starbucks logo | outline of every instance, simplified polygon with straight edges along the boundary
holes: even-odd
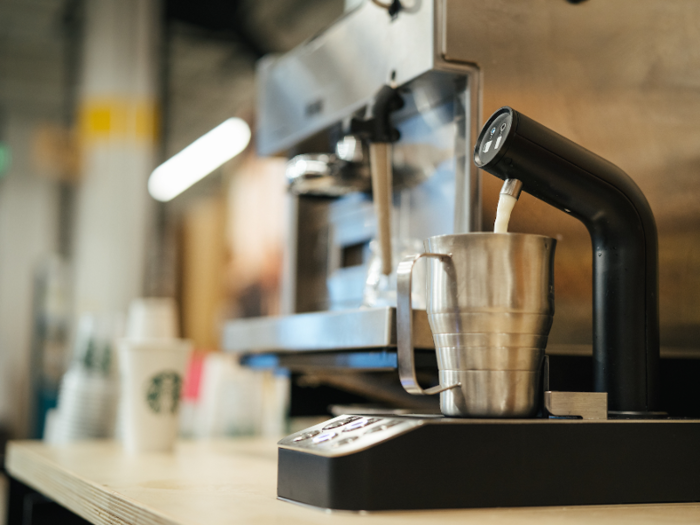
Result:
[[[176,413],[178,408],[182,383],[182,379],[178,373],[174,371],[165,371],[151,377],[149,381],[146,396],[146,400],[149,407],[154,413]]]

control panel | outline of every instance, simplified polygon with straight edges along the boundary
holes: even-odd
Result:
[[[358,452],[382,442],[392,439],[424,424],[423,419],[373,416],[343,415],[298,432],[284,438],[278,442],[280,448],[296,450],[323,456],[336,457]]]

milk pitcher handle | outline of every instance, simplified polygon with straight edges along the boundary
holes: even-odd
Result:
[[[398,370],[401,384],[408,393],[418,395],[430,395],[461,386],[460,382],[446,387],[441,385],[425,389],[420,386],[417,379],[415,367],[415,358],[412,338],[413,334],[412,281],[412,271],[417,261],[423,257],[429,257],[437,259],[449,269],[452,269],[452,259],[449,255],[433,253],[424,253],[404,258],[397,267],[397,342]],[[448,271],[448,278],[454,279],[454,272]]]

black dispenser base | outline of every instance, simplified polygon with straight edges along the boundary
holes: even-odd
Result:
[[[596,421],[550,419],[516,420],[482,420],[398,417],[378,418],[364,428],[342,432],[343,427],[323,431],[346,415],[285,438],[280,442],[278,472],[278,497],[322,508],[352,510],[385,510],[496,507],[687,502],[700,501],[700,420],[618,420]],[[372,426],[385,428],[387,436],[380,431],[369,433]],[[337,434],[325,441],[317,436]],[[303,440],[298,439],[305,432],[313,435]]]

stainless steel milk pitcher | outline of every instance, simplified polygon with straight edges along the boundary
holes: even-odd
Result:
[[[555,240],[546,236],[512,233],[471,233],[431,237],[424,242],[426,253],[405,258],[399,265],[397,272],[397,324],[399,376],[404,389],[413,394],[440,394],[441,411],[449,416],[492,417],[527,417],[536,414],[542,362],[554,311],[553,272]],[[416,262],[423,257],[430,257],[427,284],[427,313],[436,348],[440,385],[423,390],[416,378],[412,337],[412,306],[411,301],[412,271]]]

